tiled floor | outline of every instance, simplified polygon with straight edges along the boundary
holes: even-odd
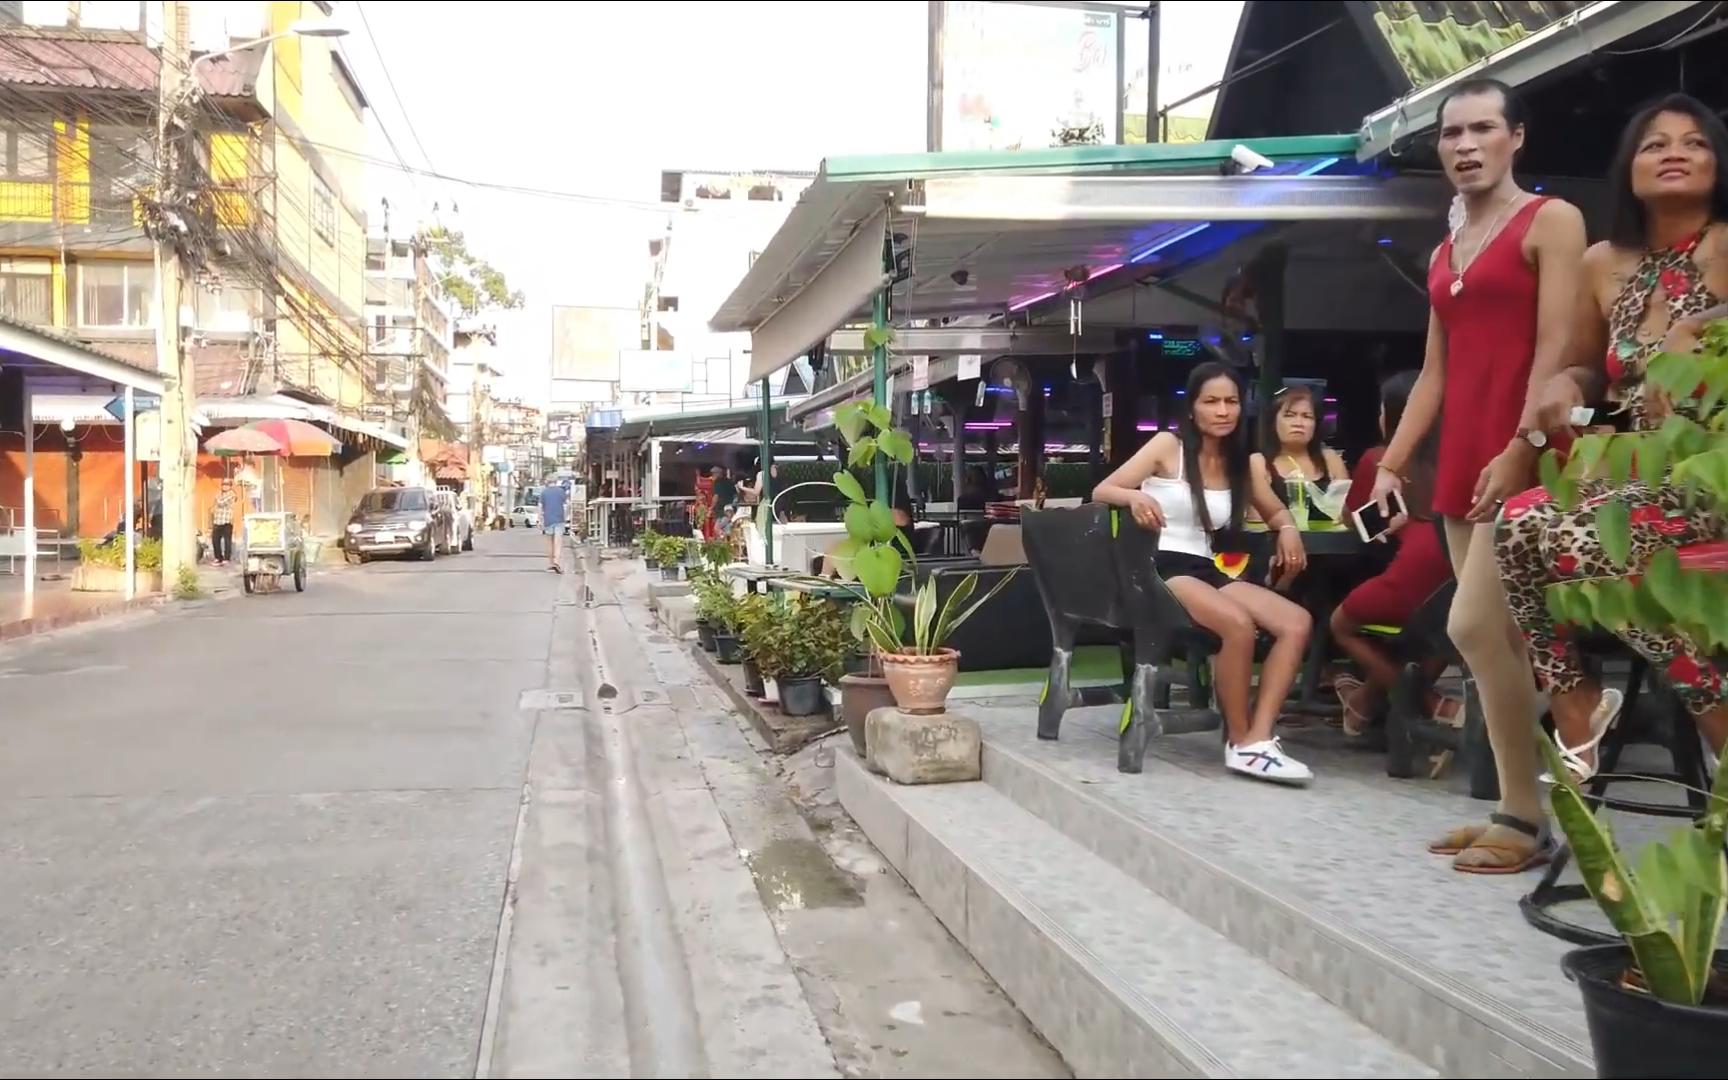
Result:
[[[1396,781],[1385,777],[1381,756],[1345,747],[1338,733],[1321,725],[1285,733],[1286,747],[1314,767],[1318,780],[1308,790],[1280,789],[1225,774],[1217,734],[1174,737],[1154,742],[1142,776],[1115,771],[1115,708],[1075,709],[1068,714],[1059,743],[1035,740],[1035,708],[1030,703],[970,702],[966,710],[983,724],[987,741],[1024,755],[1170,838],[1290,901],[1334,916],[1386,943],[1580,1046],[1588,1045],[1577,990],[1560,975],[1559,958],[1570,946],[1530,928],[1518,911],[1518,899],[1537,883],[1537,873],[1506,877],[1464,876],[1424,850],[1428,841],[1452,825],[1479,819],[1492,807],[1464,796],[1458,779]],[[1674,825],[1658,819],[1620,818],[1617,829],[1626,847]],[[1588,904],[1570,906],[1566,917],[1596,923]]]

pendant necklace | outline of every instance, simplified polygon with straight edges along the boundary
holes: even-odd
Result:
[[[1475,250],[1468,260],[1463,261],[1454,272],[1455,277],[1449,288],[1451,296],[1458,297],[1464,289],[1464,276],[1467,270],[1482,253],[1490,239],[1495,235],[1500,221],[1510,207],[1517,201],[1519,193],[1514,193],[1502,206],[1479,239]],[[1454,238],[1454,255],[1456,256],[1457,238],[1462,235],[1463,228],[1462,224]]]

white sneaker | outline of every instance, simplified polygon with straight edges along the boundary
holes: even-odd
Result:
[[[1285,754],[1278,739],[1274,738],[1241,746],[1226,744],[1225,763],[1228,770],[1259,780],[1290,785],[1307,785],[1313,778],[1313,773],[1308,767]]]

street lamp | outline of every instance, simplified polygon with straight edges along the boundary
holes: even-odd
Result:
[[[243,51],[287,37],[337,39],[347,36],[350,32],[349,28],[333,20],[327,19],[303,19],[295,21],[281,31],[204,54],[194,59],[188,69],[188,87],[185,93],[189,96],[197,86],[196,74],[200,64]]]

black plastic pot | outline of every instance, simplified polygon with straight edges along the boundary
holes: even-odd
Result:
[[[819,674],[800,678],[783,677],[778,680],[779,704],[782,713],[789,716],[810,716],[822,711],[825,703],[822,678]]]
[[[716,629],[713,634],[716,647],[716,658],[719,663],[726,664],[736,664],[741,662],[742,658],[741,641],[737,635]]]
[[[1630,950],[1623,945],[1613,944],[1572,950],[1562,958],[1562,969],[1580,988],[1599,1077],[1609,1080],[1632,1080],[1636,1078],[1668,1078],[1690,1080],[1722,1076],[1722,1049],[1728,1046],[1728,1007],[1717,1005],[1692,1006],[1667,1003],[1646,993],[1624,989],[1619,982],[1633,959]],[[1728,973],[1728,951],[1716,953],[1715,965],[1720,977]]]
[[[675,564],[671,565],[664,565],[659,568],[664,581],[678,581],[680,574],[680,567]]]
[[[705,651],[712,652],[716,651],[715,628],[709,623],[703,620],[697,620],[696,627],[699,646]]]
[[[651,571],[657,569],[659,566],[658,560],[651,556],[644,556],[645,567]]]
[[[744,691],[747,696],[756,697],[762,697],[765,693],[764,683],[760,670],[753,659],[745,658],[742,663],[742,668],[744,680]]]

